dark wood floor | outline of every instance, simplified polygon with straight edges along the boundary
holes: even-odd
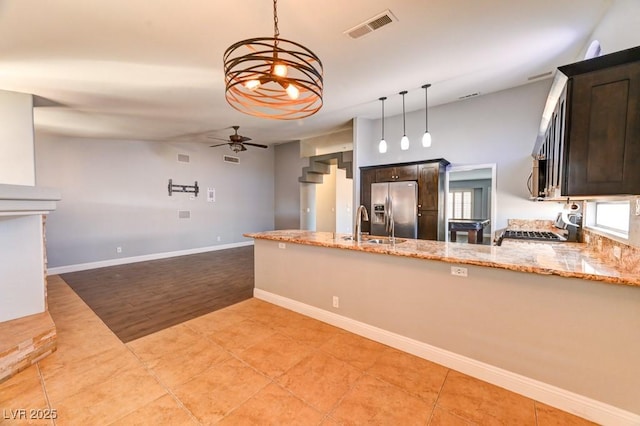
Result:
[[[69,273],[60,275],[114,333],[125,343],[138,338],[252,297],[254,284],[253,246],[243,247],[164,259]]]

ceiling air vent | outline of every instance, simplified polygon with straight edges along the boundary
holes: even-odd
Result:
[[[470,99],[468,98],[476,97],[480,95],[480,92],[477,92],[469,94],[459,97],[458,99],[461,100]]]
[[[393,22],[398,20],[389,9],[352,28],[343,32],[345,34],[354,39],[359,38]]]
[[[177,154],[177,161],[183,163],[188,163],[190,162],[190,158],[189,155],[185,154]]]
[[[229,163],[235,164],[239,164],[240,162],[240,158],[229,155],[223,155],[223,161]]]

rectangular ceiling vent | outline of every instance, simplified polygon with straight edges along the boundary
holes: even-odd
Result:
[[[363,36],[381,28],[397,20],[397,19],[389,9],[352,28],[343,32],[354,40]]]
[[[461,100],[470,99],[468,98],[476,97],[480,95],[480,92],[477,92],[473,93],[459,97],[458,99]]]
[[[240,158],[229,155],[223,155],[223,161],[227,163],[238,164],[240,163]]]
[[[188,163],[190,162],[190,158],[189,155],[185,154],[177,154],[177,161],[183,163]]]

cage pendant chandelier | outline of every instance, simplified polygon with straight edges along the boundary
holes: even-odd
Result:
[[[230,46],[224,53],[225,95],[227,102],[238,111],[258,117],[283,120],[294,120],[314,115],[323,105],[323,67],[320,59],[311,50],[296,42],[280,38],[277,11],[277,0],[273,0],[274,36],[242,40]]]

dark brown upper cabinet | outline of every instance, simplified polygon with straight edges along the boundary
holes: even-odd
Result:
[[[558,69],[568,77],[566,92],[566,130],[564,136],[564,158],[560,157],[563,168],[562,196],[586,196],[640,194],[640,46],[634,48],[564,66]]]
[[[395,166],[381,167],[376,170],[376,182],[389,182],[398,181],[417,180],[418,172],[417,165],[405,165],[401,166]]]

